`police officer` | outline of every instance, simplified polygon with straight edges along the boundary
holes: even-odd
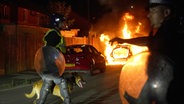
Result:
[[[184,41],[184,17],[180,14],[178,14],[177,10],[177,6],[174,0],[149,0],[149,11],[148,15],[147,15],[150,21],[150,25],[152,29],[149,36],[147,37],[141,37],[130,39],[122,39],[117,37],[110,40],[111,44],[112,43],[116,41],[119,43],[127,43],[139,45],[148,46],[150,52],[154,53],[158,53],[163,55],[167,57],[174,62],[174,68],[173,70],[174,78],[170,84],[168,90],[167,95],[163,95],[163,93],[159,91],[160,95],[166,96],[162,98],[168,97],[167,98],[167,102],[164,103],[165,104],[165,103],[174,104],[178,104],[183,101],[182,100],[181,95],[183,94],[182,89],[183,87],[181,83],[182,83],[182,75],[181,71],[183,66],[182,64],[183,64],[181,60],[184,58],[184,52],[182,48],[182,45]],[[154,97],[156,98],[148,98],[151,100],[155,99],[159,99],[159,97]],[[156,102],[154,103],[158,104],[160,102]],[[158,81],[161,80],[158,77]],[[134,104],[139,104],[138,102]],[[167,86],[164,87],[167,88]],[[151,63],[154,64],[156,63]],[[162,103],[159,104],[163,104],[163,103]]]
[[[48,45],[58,48],[60,52],[61,51],[63,53],[67,52],[66,51],[66,43],[64,37],[60,34],[60,30],[64,28],[67,28],[67,25],[64,24],[65,17],[61,15],[55,14],[51,14],[50,19],[50,28],[45,35],[43,39],[46,46],[47,45]]]
[[[66,51],[65,45],[66,45],[65,41],[63,36],[61,35],[59,30],[61,29],[63,25],[63,21],[64,17],[61,15],[56,14],[52,14],[50,17],[50,28],[45,35],[43,39],[45,44],[45,46],[40,49],[42,50],[38,50],[37,54],[35,56],[35,63],[36,61],[35,65],[37,69],[38,74],[40,75],[43,81],[43,84],[40,93],[40,97],[36,102],[36,104],[44,104],[48,94],[52,89],[55,84],[59,85],[60,89],[60,92],[64,99],[64,104],[71,104],[71,100],[67,86],[66,80],[62,75],[64,71],[65,64],[65,60],[62,53],[65,53]],[[42,61],[37,61],[40,60]]]

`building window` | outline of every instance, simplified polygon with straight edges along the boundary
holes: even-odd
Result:
[[[9,19],[10,18],[9,15],[10,17],[9,12],[9,7],[6,5],[0,4],[0,18],[3,19]]]

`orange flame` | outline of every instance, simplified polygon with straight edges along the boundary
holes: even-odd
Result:
[[[149,49],[145,46],[138,46],[126,43],[120,44],[116,44],[118,43],[111,45],[110,43],[109,45],[109,40],[110,40],[109,36],[104,34],[101,34],[100,39],[101,42],[105,43],[105,47],[104,54],[105,55],[107,60],[107,64],[112,64],[110,65],[119,64],[125,64],[128,58],[126,59],[124,59],[120,58],[119,60],[115,60],[115,58],[118,59],[118,57],[123,57],[127,56],[126,57],[131,53],[131,55],[134,55],[143,51],[147,50]],[[122,19],[123,19],[124,23],[124,25],[122,29],[122,32],[121,37],[124,39],[128,39],[133,38],[133,33],[139,33],[140,31],[140,30],[142,23],[139,22],[137,26],[133,26],[137,28],[134,30],[129,29],[129,28],[131,24],[128,23],[128,21],[133,21],[134,17],[135,16],[128,14],[130,13],[125,13],[125,14]],[[127,48],[131,49],[129,50],[121,48],[117,49],[116,51],[112,52],[115,47],[116,49],[117,45],[121,45],[128,46]],[[115,57],[112,57],[112,55],[113,53],[114,54],[113,56]]]

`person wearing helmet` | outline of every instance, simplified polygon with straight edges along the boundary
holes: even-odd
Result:
[[[50,45],[57,48],[63,53],[67,52],[66,51],[66,43],[64,37],[61,35],[60,30],[67,27],[68,26],[64,24],[65,17],[61,15],[56,14],[52,14],[50,17],[50,28],[45,35],[43,39],[45,45]]]
[[[149,12],[147,16],[149,18],[150,22],[151,29],[150,33],[148,37],[141,37],[129,39],[123,39],[116,37],[109,41],[112,45],[114,42],[123,43],[128,43],[143,46],[148,46],[149,50],[152,54],[154,54],[149,57],[149,62],[147,70],[146,74],[147,74],[148,78],[140,89],[134,89],[136,90],[140,90],[138,95],[136,95],[140,98],[135,98],[120,85],[119,88],[124,90],[121,90],[126,92],[120,92],[120,97],[122,98],[122,102],[129,102],[126,104],[178,104],[183,101],[182,100],[181,95],[183,94],[182,90],[183,86],[182,81],[182,74],[180,71],[183,66],[181,65],[183,64],[181,60],[184,59],[184,52],[182,48],[181,48],[184,41],[184,18],[182,14],[178,14],[178,7],[177,3],[174,2],[174,0],[149,0]],[[163,70],[169,70],[167,66],[171,66],[173,67],[173,75],[169,73],[169,76],[165,77],[160,77],[152,75],[153,72],[154,74],[154,70],[149,71],[149,69],[153,69],[155,67],[155,70],[160,69],[158,68],[163,69],[158,72],[165,74],[168,72]],[[152,58],[151,56],[158,57],[158,59],[160,55],[166,57],[170,58],[166,60],[165,59],[164,57],[165,64],[166,62],[165,67],[159,67],[163,65],[162,61],[150,61]],[[152,86],[150,84],[152,83],[149,83],[150,79],[156,79],[153,81],[160,82],[160,83],[159,83],[162,88],[157,87],[157,90],[151,90]],[[154,66],[156,64],[161,64],[156,67]],[[168,83],[166,84],[162,83],[167,81]],[[166,91],[161,89],[163,89],[163,88],[167,89]],[[168,63],[173,63],[172,65],[170,64],[168,65]],[[126,85],[125,84],[124,81],[122,84]],[[133,86],[129,86],[129,90],[131,87]],[[120,79],[120,83],[121,81],[123,79]],[[146,89],[144,88],[148,89],[150,90],[144,90]],[[142,100],[146,101],[148,102],[142,102],[144,101]],[[171,79],[168,81],[166,80]],[[123,69],[126,70],[126,68]],[[131,82],[126,82],[129,83]],[[127,103],[122,103],[125,104]]]
[[[66,44],[64,38],[60,33],[60,29],[62,29],[64,17],[61,15],[56,14],[52,14],[50,17],[50,28],[46,33],[43,39],[45,46],[41,47],[40,50],[38,50],[35,56],[35,67],[38,73],[41,77],[43,81],[43,84],[40,92],[40,96],[38,100],[37,99],[36,104],[44,104],[48,94],[52,89],[55,84],[59,85],[60,89],[60,92],[64,99],[64,104],[71,104],[71,100],[68,89],[66,80],[63,76],[65,64],[65,59],[62,53],[65,53],[66,51],[66,47],[65,49]]]

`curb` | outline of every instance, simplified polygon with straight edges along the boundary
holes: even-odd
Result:
[[[21,86],[33,84],[34,82],[41,79],[37,74],[33,73],[21,73],[19,74],[8,75],[6,76],[0,77],[0,91],[3,90],[10,89]]]
[[[18,79],[13,79],[5,83],[0,85],[0,90],[9,89],[20,86],[31,84],[40,79],[38,78],[34,78],[36,79],[22,79],[16,80]]]

